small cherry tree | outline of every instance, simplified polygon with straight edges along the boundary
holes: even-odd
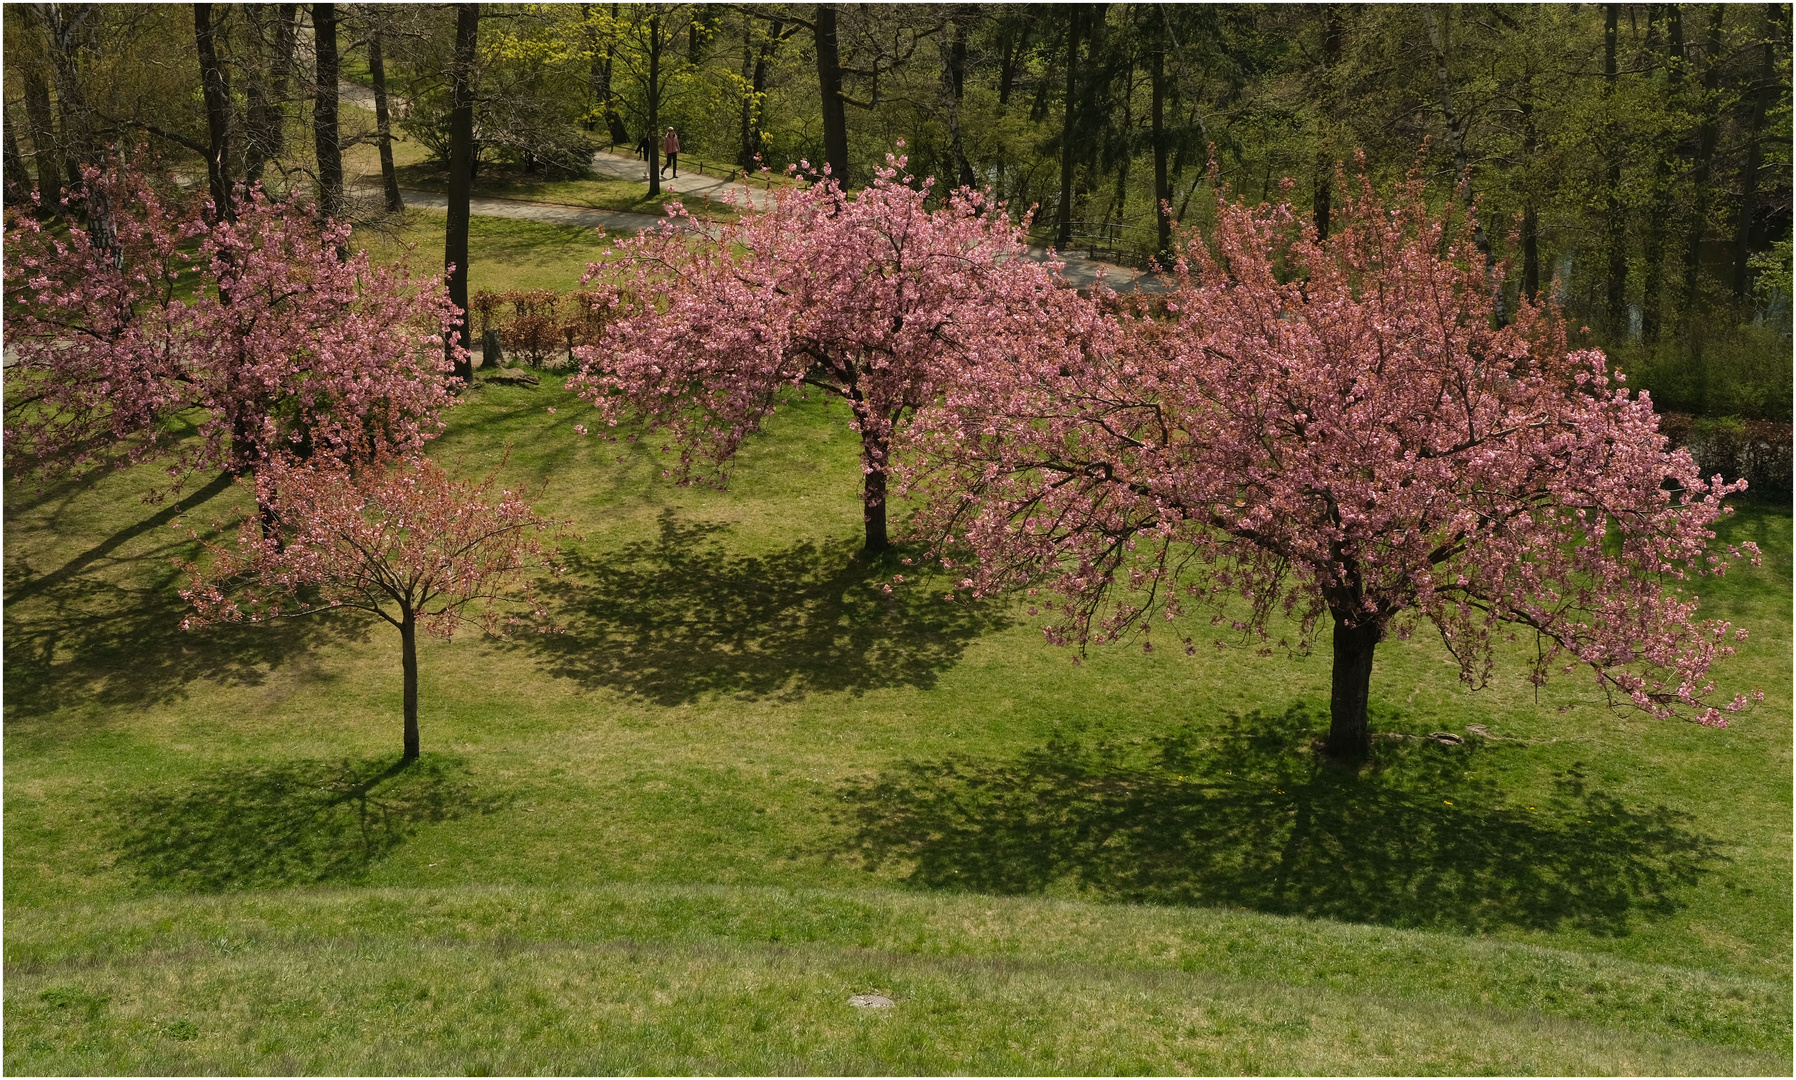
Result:
[[[9,221],[5,278],[8,308],[6,463],[41,475],[157,459],[178,479],[201,468],[246,473],[281,455],[357,460],[413,452],[442,426],[437,414],[450,400],[440,336],[454,313],[438,281],[411,282],[404,271],[373,267],[365,251],[343,260],[349,226],[320,223],[296,197],[276,202],[257,189],[240,195],[233,214],[217,219],[138,168],[88,169],[87,190],[103,194],[114,209],[112,234],[100,239],[73,225],[63,234],[24,214]]]
[[[677,475],[689,482],[700,467],[721,467],[773,410],[787,388],[806,385],[846,401],[862,442],[865,549],[874,553],[888,548],[887,493],[892,433],[969,365],[1043,345],[1060,309],[1085,302],[1058,285],[1053,270],[1025,259],[1025,232],[985,196],[962,188],[934,210],[927,204],[932,183],[901,174],[906,160],[890,156],[870,186],[850,199],[832,180],[776,194],[773,208],[725,225],[698,224],[680,207],[660,227],[618,244],[616,261],[591,266],[587,279],[616,311],[601,342],[575,351],[584,367],[570,382],[614,424],[628,415],[645,419],[680,447]]]
[[[218,621],[265,621],[347,608],[369,612],[392,624],[402,639],[404,758],[418,757],[417,629],[448,638],[463,623],[500,636],[524,615],[539,620],[545,616],[533,593],[532,576],[554,566],[538,537],[556,524],[537,515],[517,492],[503,491],[496,502],[489,499],[494,475],[477,484],[456,480],[428,459],[413,458],[387,468],[371,466],[352,472],[338,465],[296,465],[280,459],[269,462],[257,476],[258,501],[272,513],[273,529],[245,520],[234,549],[207,542],[210,565],[187,564],[191,584],[180,593],[196,610],[181,624],[187,630]]]
[[[1387,208],[1363,179],[1338,231],[1323,242],[1286,206],[1219,205],[1212,246],[1190,238],[1162,315],[1121,315],[1076,364],[988,364],[917,422],[908,482],[927,496],[929,528],[975,556],[962,585],[981,595],[1045,579],[1066,598],[1045,628],[1050,641],[1112,641],[1201,599],[1269,656],[1272,617],[1291,616],[1295,636],[1276,645],[1307,649],[1326,615],[1334,647],[1329,755],[1353,759],[1369,752],[1367,708],[1374,650],[1382,639],[1432,621],[1470,686],[1483,685],[1506,623],[1535,635],[1532,681],[1582,662],[1607,691],[1661,717],[1680,713],[1717,726],[1745,700],[1711,706],[1709,668],[1745,632],[1700,619],[1683,583],[1727,566],[1708,550],[1724,496],[1745,486],[1702,479],[1687,452],[1670,449],[1645,394],[1630,394],[1598,350],[1571,350],[1558,312],[1528,304],[1500,328],[1483,258],[1471,245],[1471,222],[1431,214],[1415,181]]]

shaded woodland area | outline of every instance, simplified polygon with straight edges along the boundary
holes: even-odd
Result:
[[[1338,164],[1352,174],[1356,152],[1381,186],[1417,167],[1439,199],[1475,198],[1484,224],[1478,244],[1507,264],[1506,296],[1552,294],[1664,407],[1707,417],[1790,419],[1791,197],[1790,6],[1780,5],[1585,4],[1581,5],[737,4],[377,5],[373,4],[13,5],[5,6],[5,134],[9,201],[28,199],[27,180],[53,198],[108,146],[147,147],[219,189],[236,182],[315,186],[327,211],[356,212],[343,198],[343,149],[358,142],[414,141],[449,167],[458,105],[470,132],[466,169],[582,178],[595,148],[633,151],[645,132],[678,128],[686,157],[743,168],[824,167],[858,187],[901,141],[916,174],[993,189],[1017,211],[1035,206],[1037,239],[1140,263],[1168,249],[1170,220],[1202,225],[1212,216],[1214,182],[1253,201],[1288,196],[1324,233],[1341,198]],[[340,107],[334,73],[376,91],[377,121]],[[388,208],[402,202],[388,167]]]

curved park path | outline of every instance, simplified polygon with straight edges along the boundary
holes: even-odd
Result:
[[[535,201],[476,196],[470,198],[470,212],[475,215],[601,228],[611,232],[638,232],[663,219],[655,215]],[[1068,284],[1076,288],[1087,288],[1101,276],[1116,292],[1159,291],[1167,287],[1160,276],[1072,253],[1061,255]],[[700,196],[720,203],[731,201],[760,210],[771,204],[769,192],[748,182],[722,179],[690,172],[677,178],[663,177],[662,186],[665,191]],[[647,183],[647,164],[633,155],[601,149],[594,154],[591,169],[602,177]],[[402,187],[401,192],[408,206],[447,209],[446,194]],[[341,99],[372,112],[374,105],[372,90],[344,81],[340,86]],[[357,192],[379,196],[379,176],[362,178],[356,185]],[[1042,262],[1052,255],[1046,247],[1030,247],[1028,257]]]
[[[471,196],[470,212],[475,215],[601,228],[611,232],[639,232],[663,219],[655,215],[562,204],[502,198]],[[1117,292],[1160,291],[1166,287],[1161,276],[1071,253],[1062,256],[1066,281],[1075,288],[1087,288],[1101,276]],[[767,192],[739,182],[701,176],[663,179],[663,190],[706,196],[720,203],[733,190],[739,202],[758,208],[766,206]],[[616,176],[609,169],[630,170],[631,174],[620,178],[646,181],[643,162],[602,151],[595,155],[595,170],[606,176]],[[410,188],[400,189],[407,206],[447,209],[448,201],[446,194]],[[1052,254],[1046,247],[1030,247],[1027,257],[1045,262]],[[378,195],[379,184],[365,180],[357,186],[361,192]]]

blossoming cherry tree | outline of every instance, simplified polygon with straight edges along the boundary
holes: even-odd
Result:
[[[1328,755],[1354,759],[1369,752],[1367,709],[1376,646],[1430,621],[1471,686],[1485,682],[1499,641],[1518,629],[1535,637],[1530,679],[1583,664],[1612,696],[1652,712],[1720,726],[1745,697],[1714,704],[1710,666],[1745,632],[1698,616],[1688,583],[1757,548],[1710,552],[1723,497],[1745,486],[1702,478],[1687,452],[1670,449],[1645,394],[1631,394],[1600,351],[1571,348],[1559,313],[1526,303],[1500,327],[1483,257],[1470,245],[1471,222],[1431,214],[1413,181],[1387,206],[1363,179],[1336,232],[1323,242],[1287,206],[1220,205],[1212,239],[1190,238],[1162,315],[1124,315],[1071,366],[1021,360],[984,366],[911,429],[918,451],[908,480],[928,498],[930,528],[977,556],[964,585],[983,595],[1044,578],[1067,599],[1045,628],[1051,641],[1104,640],[1179,614],[1187,599],[1213,602],[1217,618],[1270,654],[1275,616],[1289,616],[1298,649],[1329,624],[1334,649]]]
[[[779,403],[782,390],[805,385],[846,401],[860,436],[866,551],[888,548],[887,483],[893,432],[968,366],[1044,346],[1067,307],[1084,303],[1057,285],[1053,270],[1025,259],[1025,233],[985,196],[962,188],[931,209],[930,184],[901,175],[905,159],[890,157],[871,185],[851,198],[828,178],[804,189],[778,191],[772,208],[724,225],[700,224],[680,209],[660,227],[618,244],[616,261],[591,266],[589,281],[618,312],[602,342],[576,351],[584,370],[570,382],[613,423],[633,415],[668,433],[680,449],[678,472],[687,481],[703,466],[720,468]]]
[[[357,460],[413,452],[440,427],[439,412],[450,400],[440,342],[452,312],[439,282],[372,265],[364,251],[344,260],[348,225],[325,224],[296,197],[276,201],[257,190],[241,193],[231,215],[216,215],[129,163],[86,173],[87,190],[104,195],[113,209],[111,234],[100,238],[75,225],[63,236],[29,215],[9,220],[5,282],[8,298],[7,466],[45,474],[158,460],[177,478],[201,468],[247,473],[282,455]]]
[[[539,620],[546,616],[535,598],[531,577],[553,566],[538,536],[557,524],[537,515],[517,492],[505,491],[492,501],[493,475],[477,484],[457,480],[428,459],[414,458],[389,467],[366,466],[353,473],[339,466],[298,465],[276,458],[255,477],[259,502],[272,509],[273,529],[245,520],[234,548],[208,543],[210,565],[189,564],[190,585],[180,594],[196,608],[182,626],[193,629],[214,621],[264,621],[348,608],[373,613],[399,631],[402,649],[404,758],[419,755],[417,629],[448,638],[463,623],[500,635],[523,616]]]

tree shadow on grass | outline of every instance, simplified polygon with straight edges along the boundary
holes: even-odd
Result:
[[[1635,916],[1662,917],[1680,909],[1679,895],[1722,857],[1715,841],[1689,829],[1689,816],[1666,808],[1630,808],[1590,786],[1580,765],[1556,776],[1552,796],[1511,804],[1487,777],[1498,756],[1522,751],[1477,740],[1449,747],[1423,740],[1381,741],[1375,766],[1360,773],[1325,766],[1310,749],[1327,719],[1298,705],[1281,717],[1253,713],[1212,734],[1187,729],[1140,746],[1055,741],[1012,760],[915,762],[842,791],[848,852],[870,867],[907,864],[913,885],[1004,894],[1032,894],[1066,887],[1103,900],[1249,908],[1263,912],[1432,929],[1577,928],[1601,935],[1624,935]]]
[[[54,571],[38,574],[24,558],[10,559],[6,567],[5,644],[6,711],[8,722],[48,714],[72,703],[90,701],[109,706],[142,707],[180,698],[186,685],[198,679],[237,685],[259,685],[270,671],[334,642],[368,640],[371,621],[353,612],[260,625],[225,624],[190,633],[179,628],[190,609],[177,593],[185,581],[173,564],[176,558],[191,556],[191,544],[184,539],[130,546],[127,554],[116,554],[130,541],[165,524],[173,507],[123,530]]]
[[[567,574],[548,589],[546,599],[567,632],[528,639],[521,645],[539,651],[549,672],[589,688],[615,688],[666,706],[690,701],[710,691],[792,699],[817,691],[861,692],[884,687],[933,685],[940,672],[957,662],[972,639],[1008,622],[997,605],[952,601],[916,582],[883,593],[898,566],[857,559],[853,542],[800,543],[760,557],[730,553],[718,542],[728,525],[679,522],[670,510],[661,517],[659,537],[595,558],[572,556]]]
[[[431,754],[409,763],[390,757],[335,761],[309,760],[241,765],[219,769],[191,782],[127,795],[114,803],[121,825],[120,862],[156,888],[190,891],[353,882],[402,843],[420,825],[499,809],[504,799],[478,793],[465,777],[465,765],[459,758]]]

